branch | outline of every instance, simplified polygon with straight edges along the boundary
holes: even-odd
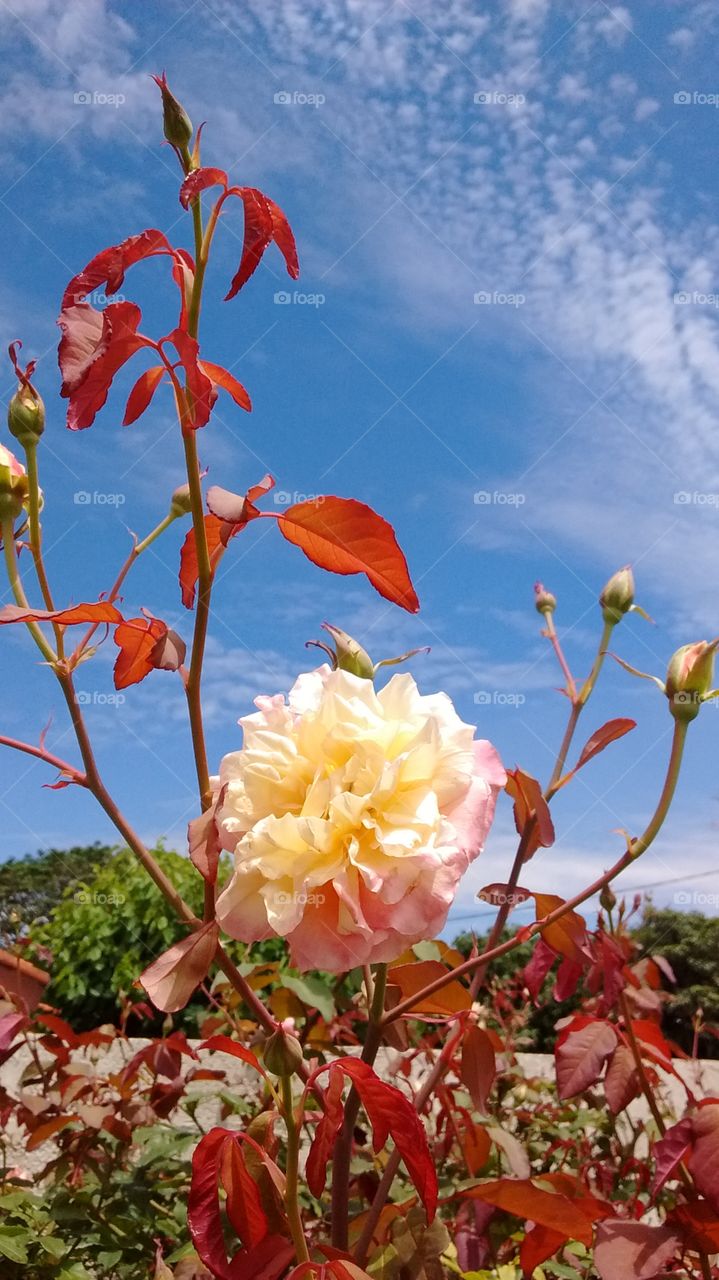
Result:
[[[60,772],[67,775],[78,785],[87,786],[87,777],[74,766],[40,746],[36,746],[4,735],[0,735],[0,744],[24,753],[43,761]]]

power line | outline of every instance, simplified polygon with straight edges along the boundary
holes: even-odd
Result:
[[[671,884],[682,883],[710,877],[719,874],[719,867],[708,871],[670,878],[659,881],[638,885],[622,887],[622,893],[634,893]],[[460,914],[449,913],[448,921],[457,922],[464,920],[477,920],[495,916],[495,910],[488,910],[467,912]],[[531,909],[532,904],[521,903],[513,910],[518,911]]]

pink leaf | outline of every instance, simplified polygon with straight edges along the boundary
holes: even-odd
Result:
[[[468,1090],[475,1106],[480,1113],[487,1113],[487,1099],[496,1075],[496,1062],[494,1048],[490,1037],[486,1031],[474,1024],[470,1024],[464,1034],[462,1045],[460,1077]]]
[[[689,1162],[689,1168],[698,1188],[715,1211],[719,1214],[719,1102],[715,1099],[704,1099],[692,1118],[693,1138],[693,1147]]]
[[[147,968],[140,976],[140,981],[155,1006],[165,1012],[176,1012],[185,1007],[195,989],[207,974],[216,952],[218,939],[218,927],[215,922],[210,922],[170,948]]]
[[[255,188],[230,188],[231,192],[242,198],[245,221],[243,246],[240,265],[233,279],[225,300],[233,298],[255,271],[274,234],[274,225],[272,215],[264,195]]]
[[[250,397],[242,384],[227,370],[220,366],[202,359],[201,367],[210,378],[214,384],[223,388],[241,408],[249,412],[252,408]]]
[[[565,1099],[580,1093],[598,1080],[607,1059],[617,1046],[617,1035],[611,1023],[597,1019],[591,1019],[576,1030],[571,1030],[556,1044],[555,1057],[559,1098]]]
[[[680,1243],[678,1235],[668,1227],[651,1225],[639,1222],[610,1220],[601,1223],[597,1229],[594,1253],[594,1264],[602,1280],[653,1280],[674,1256]]]
[[[372,1068],[359,1060],[344,1058],[339,1064],[344,1072],[350,1076],[372,1125],[375,1152],[381,1150],[391,1135],[425,1207],[428,1223],[433,1220],[437,1206],[438,1187],[436,1169],[430,1154],[424,1127],[412,1104],[398,1089],[379,1080]]]
[[[0,609],[0,624],[35,621],[36,622],[54,622],[64,626],[91,623],[111,623],[122,622],[122,616],[114,605],[105,601],[80,604],[52,612],[46,610],[25,608],[14,605],[6,605]]]
[[[187,417],[183,425],[184,430],[194,430],[206,425],[217,397],[217,391],[198,359],[199,343],[181,328],[175,328],[166,339],[174,344],[186,375],[187,385]]]
[[[655,1170],[652,1186],[652,1194],[655,1195],[672,1175],[684,1159],[691,1145],[693,1134],[692,1118],[688,1116],[667,1130],[661,1138],[654,1144],[653,1153],[655,1164]]]
[[[321,1198],[326,1183],[327,1167],[333,1151],[335,1142],[343,1123],[344,1113],[342,1094],[344,1080],[341,1064],[334,1062],[329,1068],[329,1080],[324,1096],[325,1107],[316,1128],[307,1158],[306,1171],[307,1184],[312,1194],[317,1198]]]
[[[63,297],[62,310],[82,302],[87,294],[102,285],[106,294],[111,295],[121,287],[126,269],[142,259],[159,254],[173,254],[173,250],[163,233],[155,229],[148,229],[98,253],[79,274],[70,281]]]
[[[226,1035],[218,1034],[210,1037],[202,1042],[198,1047],[203,1049],[223,1052],[237,1058],[266,1076],[265,1070],[256,1055],[248,1048]]]
[[[212,807],[190,822],[188,826],[188,842],[190,859],[206,881],[211,884],[216,883],[221,846],[216,819],[217,801]]]
[[[610,1060],[604,1080],[605,1096],[611,1112],[616,1115],[627,1107],[640,1091],[640,1084],[633,1053],[627,1045],[619,1044]]]
[[[156,390],[166,373],[164,366],[160,365],[151,367],[142,374],[135,383],[129,396],[123,421],[124,426],[131,425],[143,414],[148,407]]]
[[[279,529],[287,540],[300,548],[313,563],[328,571],[343,575],[364,573],[372,585],[383,597],[413,613],[419,611],[419,602],[410,578],[407,563],[390,524],[369,507],[356,500],[327,495],[289,507],[278,518]]]
[[[227,187],[228,180],[227,173],[220,168],[203,167],[191,171],[184,180],[180,189],[179,197],[182,207],[187,210],[192,202],[205,190],[209,187],[216,185]]]

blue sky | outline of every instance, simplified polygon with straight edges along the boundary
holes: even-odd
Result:
[[[330,579],[260,523],[235,541],[219,572],[206,678],[209,748],[213,762],[240,741],[235,722],[256,694],[284,690],[311,661],[303,646],[325,618],[354,633],[377,658],[429,643],[432,653],[412,663],[420,687],[448,689],[462,714],[496,743],[506,763],[548,777],[566,711],[557,673],[532,606],[532,583],[539,577],[559,596],[558,625],[578,675],[588,669],[598,637],[597,593],[614,568],[633,562],[641,601],[657,625],[632,618],[616,633],[616,651],[641,668],[661,674],[675,646],[719,633],[717,392],[719,376],[715,147],[719,88],[711,59],[719,18],[710,2],[683,0],[661,6],[511,0],[494,4],[325,0],[122,4],[90,0],[15,0],[1,5],[4,268],[0,304],[4,343],[22,336],[50,412],[42,458],[49,568],[60,600],[92,598],[109,587],[128,545],[128,528],[143,534],[160,518],[182,473],[180,443],[164,393],[136,428],[120,428],[125,396],[140,366],[122,376],[93,428],[76,436],[66,432],[55,355],[55,318],[66,281],[99,249],[152,225],[189,248],[190,224],[179,205],[176,161],[162,142],[158,95],[148,76],[162,68],[195,121],[206,120],[203,162],[226,166],[234,181],[264,189],[287,211],[297,236],[303,275],[293,286],[274,248],[239,298],[221,302],[240,257],[240,209],[222,223],[208,280],[202,334],[206,358],[231,366],[254,399],[250,417],[224,400],[199,444],[212,481],[239,490],[271,470],[285,494],[338,493],[367,501],[393,522],[410,564],[423,609],[414,619],[381,602],[362,578]],[[610,716],[632,715],[639,726],[556,799],[557,844],[527,868],[526,885],[564,894],[579,888],[619,855],[621,826],[637,833],[652,812],[668,750],[671,721],[661,695],[611,664],[577,743]],[[163,672],[113,703],[110,645],[79,676],[106,777],[144,837],[180,846],[196,806],[182,695],[175,678]],[[709,705],[693,727],[678,801],[660,842],[623,881],[628,888],[665,880],[654,900],[714,910],[719,890],[715,761],[719,713]],[[0,763],[0,855],[109,837],[111,829],[82,792],[42,790],[46,770],[4,751]],[[0,731],[34,739],[53,712],[49,741],[60,754],[72,751],[58,695],[19,631],[3,632]],[[124,598],[134,614],[143,604],[191,634],[175,581],[182,530],[176,528],[138,565]],[[173,324],[177,297],[161,260],[133,268],[123,289],[143,306],[145,331],[164,334]],[[490,845],[463,885],[451,920],[468,924],[477,887],[505,876],[514,842],[509,804],[503,801]]]

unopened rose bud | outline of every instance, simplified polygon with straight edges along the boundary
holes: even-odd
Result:
[[[164,134],[167,141],[175,148],[181,151],[187,148],[193,133],[193,124],[182,106],[169,89],[165,72],[160,77],[153,75],[153,79],[160,89],[162,97]]]
[[[14,521],[22,512],[28,498],[28,483],[25,468],[13,454],[4,446],[0,445],[0,521],[10,519]]]
[[[170,505],[170,513],[174,518],[178,518],[191,512],[192,507],[191,500],[190,489],[188,484],[183,484],[173,492]]]
[[[554,612],[556,608],[556,597],[544,587],[541,582],[537,582],[534,587],[535,597],[535,607],[540,614],[546,615]]]
[[[45,409],[41,397],[29,386],[20,386],[9,402],[7,419],[10,432],[24,448],[32,447],[42,435],[45,425]]]
[[[675,719],[688,722],[694,719],[698,713],[702,702],[712,690],[715,654],[719,640],[709,642],[702,641],[683,646],[676,651],[669,663],[665,683],[665,691],[670,703],[670,710]]]
[[[322,626],[331,636],[335,646],[335,653],[336,667],[362,678],[373,679],[374,673],[374,665],[370,657],[360,644],[345,632],[329,623],[323,623]]]
[[[36,360],[31,360],[24,369],[19,365],[18,353],[23,344],[18,339],[9,345],[8,351],[18,382],[18,387],[8,406],[8,426],[11,433],[26,450],[37,443],[44,430],[45,422],[45,409],[42,399],[31,381],[36,365]]]
[[[264,1064],[272,1074],[282,1077],[290,1076],[296,1073],[302,1064],[304,1055],[300,1041],[280,1027],[266,1041],[263,1051]]]
[[[635,584],[632,570],[630,566],[625,566],[614,574],[609,580],[600,594],[599,600],[605,622],[615,624],[621,621],[622,617],[632,608],[634,602]]]
[[[615,895],[609,885],[605,885],[602,890],[600,896],[600,904],[603,909],[609,913],[614,910],[617,900]]]

